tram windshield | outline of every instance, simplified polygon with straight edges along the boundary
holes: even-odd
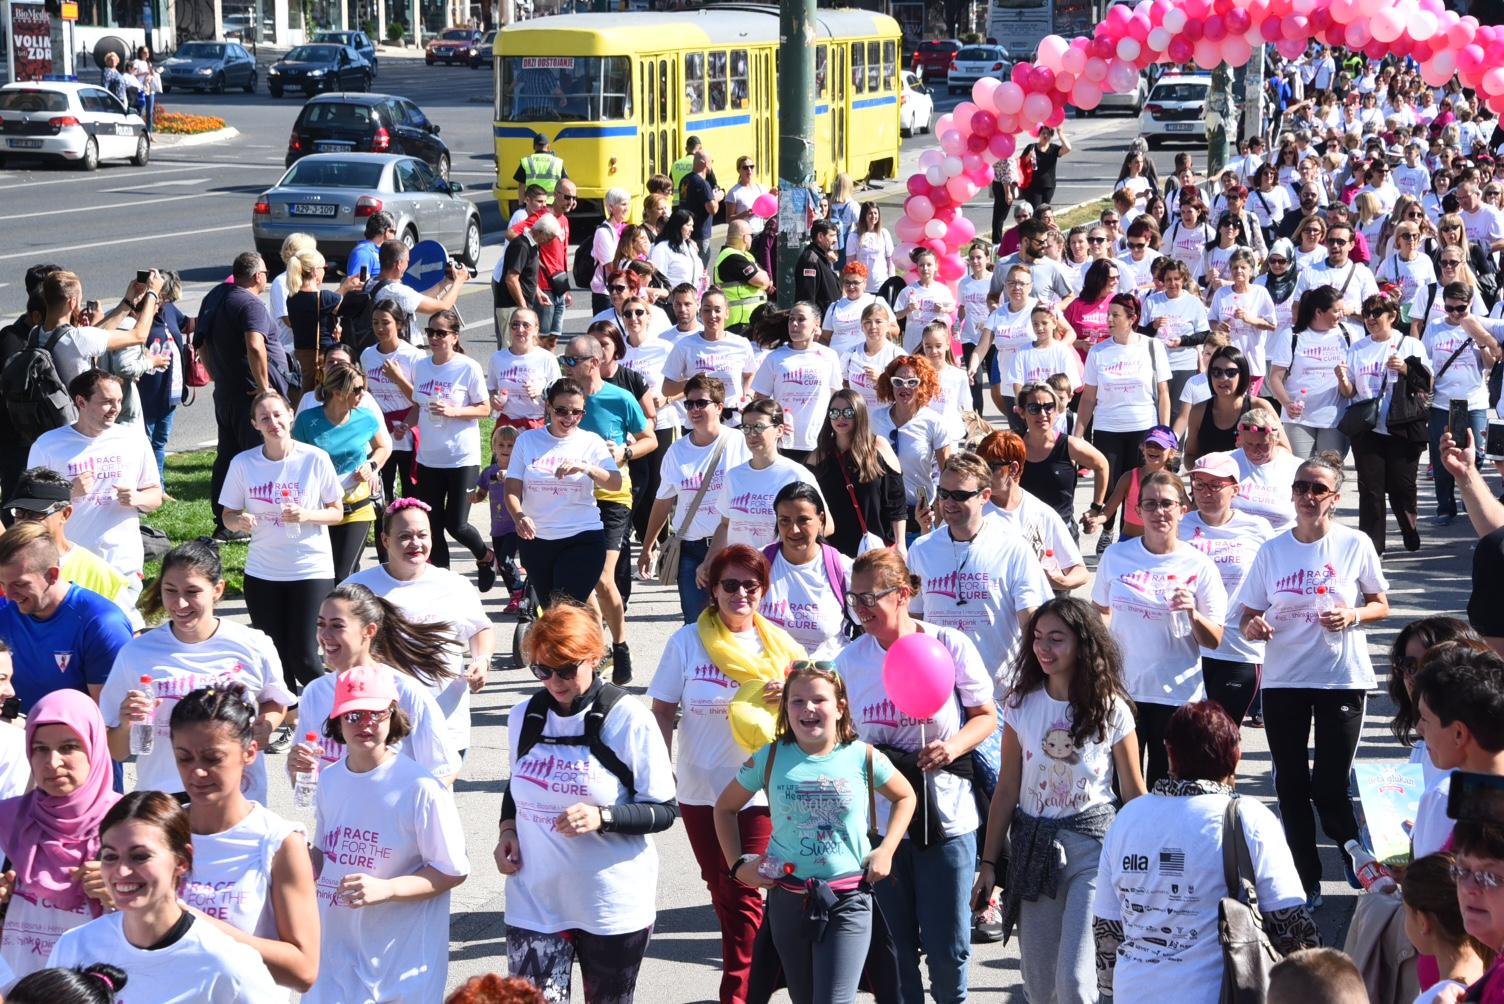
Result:
[[[627,57],[515,56],[501,58],[496,117],[498,121],[526,122],[539,121],[605,121],[627,119],[632,113],[630,63]]]

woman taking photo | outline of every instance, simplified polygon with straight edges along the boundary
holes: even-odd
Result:
[[[899,329],[890,309],[885,302],[875,300],[863,310],[861,318],[862,343],[849,351],[841,358],[842,374],[845,386],[859,393],[868,411],[880,406],[877,394],[877,383],[883,372],[893,360],[904,354],[898,341]]]
[[[1292,485],[1296,514],[1294,527],[1265,542],[1254,559],[1241,592],[1240,626],[1245,638],[1253,642],[1278,641],[1267,648],[1262,674],[1263,705],[1282,823],[1309,905],[1319,905],[1322,872],[1311,805],[1320,815],[1323,832],[1340,847],[1359,833],[1348,789],[1348,774],[1360,738],[1367,693],[1376,684],[1363,625],[1388,617],[1387,582],[1371,539],[1334,519],[1343,476],[1341,457],[1325,452],[1303,462]],[[1309,757],[1305,729],[1313,720],[1317,739],[1314,757]]]
[[[174,547],[162,560],[160,578],[148,587],[142,605],[152,618],[165,613],[166,623],[137,635],[118,654],[99,698],[109,732],[112,757],[123,762],[131,755],[130,733],[137,723],[151,722],[156,740],[149,751],[136,754],[136,789],[184,792],[168,737],[168,725],[176,702],[199,688],[240,684],[251,706],[255,740],[264,751],[296,697],[284,688],[282,666],[268,637],[257,629],[215,614],[225,588],[219,549],[201,538]],[[269,797],[265,764],[259,757],[245,766],[245,795],[265,805]],[[289,740],[283,738],[276,748],[280,752]],[[143,678],[149,679],[150,690],[143,689]]]
[[[278,984],[301,993],[310,989],[320,969],[320,929],[313,871],[305,828],[276,814],[246,794],[243,784],[251,767],[265,769],[255,736],[255,709],[249,693],[237,683],[220,683],[188,692],[172,706],[169,737],[181,788],[189,796],[188,819],[192,835],[193,865],[183,887],[182,898],[202,922],[212,924],[238,942],[255,949]]]
[[[1277,311],[1268,289],[1252,282],[1256,268],[1254,256],[1241,248],[1228,258],[1227,273],[1231,281],[1219,287],[1212,296],[1208,312],[1211,330],[1224,332],[1247,360],[1247,368],[1253,381],[1252,392],[1258,394],[1265,372],[1266,342],[1278,328]]]
[[[878,382],[878,396],[882,404],[871,413],[872,434],[887,440],[896,454],[903,474],[906,504],[912,517],[915,510],[928,507],[933,499],[935,472],[943,465],[960,435],[931,404],[939,404],[939,378],[934,368],[922,355],[905,355],[892,360]]]
[[[1055,419],[1063,409],[1056,393],[1047,384],[1029,384],[1021,388],[1019,398],[1024,428],[1025,461],[1019,476],[1020,487],[1052,510],[1069,525],[1075,524],[1075,491],[1082,469],[1088,469],[1093,479],[1094,513],[1104,505],[1112,484],[1109,479],[1107,458],[1083,438],[1058,430]]]
[[[907,832],[894,857],[890,879],[876,886],[877,899],[897,947],[902,998],[922,1001],[923,983],[918,966],[920,949],[925,954],[932,997],[941,1002],[966,999],[971,930],[969,900],[976,860],[976,831],[980,822],[972,786],[969,754],[997,729],[997,716],[992,697],[996,684],[971,640],[959,632],[918,621],[909,614],[909,603],[921,585],[895,550],[883,549],[865,554],[854,564],[847,604],[865,634],[843,650],[835,666],[846,683],[857,733],[887,756],[920,796]],[[921,721],[894,712],[882,680],[885,652],[901,638],[917,633],[934,637],[944,646],[956,666],[956,700],[947,701],[932,717]],[[895,827],[884,805],[879,807],[876,831],[885,835]]]
[[[891,233],[882,225],[880,208],[876,202],[862,203],[856,224],[847,237],[845,252],[848,263],[860,263],[866,270],[866,293],[878,294],[885,282],[898,271],[893,260],[895,246]]]
[[[693,239],[694,219],[688,210],[682,208],[674,211],[657,236],[648,255],[648,260],[667,283],[669,288],[686,283],[697,289],[702,289],[705,281],[705,268],[701,259],[700,250]]]
[[[1345,366],[1338,374],[1339,394],[1351,403],[1379,399],[1374,425],[1351,441],[1358,480],[1359,530],[1370,537],[1379,556],[1385,553],[1386,524],[1385,501],[1387,496],[1407,552],[1419,549],[1416,484],[1419,458],[1426,445],[1420,437],[1425,431],[1418,422],[1404,428],[1405,436],[1393,436],[1386,421],[1395,392],[1403,381],[1409,384],[1412,393],[1422,393],[1430,389],[1431,373],[1425,368],[1426,350],[1420,341],[1396,330],[1400,315],[1395,301],[1377,294],[1363,303],[1363,318],[1368,334],[1351,346]]]
[[[303,995],[304,1004],[346,1004],[350,1001],[442,999],[447,976],[450,891],[464,881],[470,869],[465,849],[463,827],[451,793],[439,779],[396,748],[410,733],[411,722],[400,706],[393,673],[379,667],[358,666],[338,676],[333,707],[321,730],[324,739],[345,744],[345,758],[323,769],[318,779],[313,859],[322,928],[321,957],[345,963],[322,965],[313,987]]]
[[[815,445],[831,395],[843,386],[839,359],[831,348],[817,342],[819,318],[816,308],[811,303],[797,303],[788,310],[786,325],[775,325],[761,344],[771,350],[761,362],[750,385],[754,398],[770,398],[782,406],[785,419],[779,444],[780,453],[799,463],[806,463]]]
[[[545,392],[561,375],[558,358],[553,352],[538,345],[538,318],[535,312],[525,308],[514,311],[510,324],[510,340],[508,346],[494,352],[489,361],[486,379],[491,409],[497,416],[496,423],[524,430],[540,428],[545,424]]]
[[[985,823],[985,842],[972,899],[975,909],[989,902],[995,885],[1004,886],[1003,937],[1018,925],[1024,984],[1030,1000],[1088,1001],[1096,998],[1095,952],[1090,921],[1102,843],[1116,812],[1114,782],[1125,803],[1145,793],[1132,710],[1123,684],[1121,652],[1088,602],[1068,597],[1046,601],[1029,621],[1016,667],[1016,682],[1003,708],[1002,768]],[[1013,848],[1006,877],[997,873],[1007,845]]]
[[[847,558],[854,558],[872,546],[897,548],[900,554],[906,554],[906,506],[904,483],[899,461],[887,440],[872,434],[867,408],[860,393],[849,388],[833,395],[827,411],[827,420],[809,465],[823,496],[830,505],[834,531],[828,542]]]
[[[560,379],[547,388],[546,401],[551,417],[549,427],[526,431],[517,439],[506,475],[506,506],[517,527],[520,556],[539,601],[550,606],[559,592],[583,604],[590,600],[605,564],[605,534],[594,490],[599,487],[618,492],[623,478],[607,443],[600,436],[579,427],[585,406],[585,393],[572,379]]]
[[[842,271],[840,279],[843,296],[829,304],[822,321],[821,341],[840,357],[858,348],[863,344],[865,310],[877,300],[873,294],[866,292],[867,268],[859,262],[849,262]]]
[[[358,361],[365,374],[368,389],[382,413],[391,444],[391,451],[380,469],[383,498],[390,501],[411,491],[415,445],[408,421],[411,410],[417,361],[426,357],[423,351],[400,337],[400,333],[408,330],[409,316],[393,299],[379,299],[372,307],[371,322],[376,344],[363,350]],[[517,334],[515,327],[512,333],[514,342]]]
[[[1143,535],[1109,546],[1100,557],[1091,597],[1121,651],[1134,653],[1135,658],[1125,665],[1125,688],[1137,707],[1137,727],[1147,761],[1145,776],[1150,785],[1168,774],[1164,740],[1167,723],[1177,707],[1203,698],[1201,648],[1215,649],[1221,644],[1227,612],[1227,596],[1215,564],[1202,553],[1178,538],[1179,524],[1190,504],[1180,477],[1161,470],[1143,479],[1137,504],[1144,526]]]
[[[0,944],[0,959],[5,967],[5,991],[10,982],[44,967],[58,937],[100,915],[103,905],[113,905],[113,898],[99,874],[100,824],[119,797],[111,788],[112,769],[105,725],[95,702],[82,691],[56,690],[39,699],[25,719],[25,741],[33,788],[25,794],[0,801],[0,848],[14,876]]]
[[[770,564],[769,585],[762,601],[761,614],[784,629],[816,660],[832,660],[850,640],[845,612],[845,592],[851,578],[851,560],[823,540],[820,531],[829,518],[819,489],[810,482],[793,482],[780,489],[774,502],[777,539],[761,551]]]
[[[807,657],[804,649],[783,629],[757,612],[768,589],[768,563],[761,553],[741,544],[721,550],[709,568],[709,603],[695,622],[684,625],[671,636],[647,693],[667,751],[672,752],[675,730],[679,733],[678,799],[685,830],[720,924],[723,967],[720,991],[722,1001],[745,1000],[753,945],[764,907],[757,891],[736,881],[728,874],[718,839],[713,806],[744,763],[747,751],[732,732],[728,710],[741,687],[767,680],[761,696],[770,711],[777,706],[788,666]],[[761,854],[767,849],[771,825],[767,803],[760,796],[734,814],[742,853]]]
[[[1252,380],[1248,358],[1234,345],[1224,345],[1213,352],[1207,367],[1206,375],[1212,398],[1191,406],[1186,433],[1183,460],[1189,468],[1198,457],[1211,453],[1230,452],[1236,448],[1238,420],[1247,409],[1252,396]]]
[[[1343,322],[1344,309],[1341,294],[1332,286],[1318,286],[1302,295],[1294,320],[1291,339],[1275,338],[1269,346],[1269,389],[1287,417],[1284,428],[1294,454],[1301,459],[1327,450],[1343,456],[1347,447],[1346,438],[1337,426],[1342,412],[1337,370],[1345,367],[1350,340]]]
[[[322,673],[315,624],[318,605],[336,583],[328,528],[344,520],[343,491],[329,456],[318,448],[292,439],[293,415],[289,404],[277,391],[264,391],[252,400],[252,420],[264,439],[264,446],[245,451],[232,458],[220,497],[226,529],[251,533],[245,564],[244,595],[252,626],[269,636],[281,661],[287,690],[295,694]]]
[[[380,474],[391,448],[391,439],[382,423],[370,411],[359,406],[366,387],[363,372],[351,365],[339,364],[326,367],[317,395],[322,407],[308,409],[297,416],[293,429],[294,438],[324,451],[330,458],[343,491],[343,519],[329,529],[336,583],[355,572],[376,518],[380,486]]]
[[[768,889],[768,916],[773,940],[793,1004],[850,1004],[854,1002],[871,941],[872,888],[890,875],[894,854],[916,803],[912,787],[883,754],[857,738],[843,677],[817,664],[800,663],[786,679],[773,741],[754,754],[720,796],[714,810],[719,847],[733,880],[749,887]],[[738,813],[758,792],[766,791],[773,817],[786,824],[774,827],[766,854],[739,853],[742,843],[737,824]],[[809,840],[806,826],[795,823],[807,810],[807,793],[813,785],[821,791],[821,816],[829,822],[817,844]],[[889,803],[889,833],[877,847],[870,842],[868,813],[879,791]],[[811,931],[806,906],[811,891],[834,900],[816,931]]]

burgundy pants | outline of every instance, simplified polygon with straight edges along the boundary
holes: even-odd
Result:
[[[720,986],[720,1004],[743,1004],[746,998],[753,947],[763,914],[763,901],[759,890],[743,885],[730,877],[715,832],[712,806],[680,804],[681,820],[711,897],[713,908],[720,924],[723,956],[723,975]],[[765,853],[771,834],[770,814],[766,807],[744,809],[738,816],[742,853]]]

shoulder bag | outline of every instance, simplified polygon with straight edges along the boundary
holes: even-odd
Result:
[[[669,586],[677,585],[678,567],[683,535],[692,523],[722,460],[725,446],[725,436],[721,436],[700,484],[678,527],[664,544],[659,563],[658,581],[661,585]]]
[[[1433,402],[1435,385],[1465,351],[1474,344],[1469,337],[1448,358],[1433,377],[1428,372],[1423,361],[1418,356],[1411,356],[1405,361],[1409,372],[1404,380],[1398,383],[1392,399],[1387,424],[1391,436],[1410,442],[1427,442],[1429,416]]]
[[[887,546],[882,537],[870,531],[864,516],[844,459],[837,451],[836,457],[861,533],[861,537],[858,544],[857,553],[858,558],[869,551]]]
[[[1385,394],[1389,380],[1389,372],[1386,367],[1385,374],[1377,394],[1372,398],[1350,403],[1347,407],[1338,423],[1337,429],[1350,439],[1371,431],[1376,427],[1380,412],[1380,407]]]
[[[1239,811],[1239,798],[1235,795],[1230,798],[1224,814],[1222,839],[1224,878],[1227,892],[1218,902],[1218,932],[1224,963],[1219,1004],[1263,1004],[1267,993],[1269,972],[1280,956],[1270,939],[1259,911],[1256,878]]]

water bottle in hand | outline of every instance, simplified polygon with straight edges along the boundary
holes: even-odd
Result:
[[[295,808],[309,809],[315,807],[318,774],[316,769],[309,771],[300,771],[295,774],[293,790],[293,803]],[[312,745],[317,743],[318,735],[314,732],[307,732],[304,737],[306,742]]]
[[[299,539],[301,532],[300,525],[285,518],[288,510],[293,504],[290,489],[283,489],[281,495],[281,508],[284,532],[289,539],[294,540]]]
[[[1053,549],[1046,549],[1040,559],[1042,568],[1047,575],[1059,575],[1061,571],[1061,567]]]
[[[1395,888],[1396,884],[1392,871],[1377,859],[1355,839],[1350,839],[1343,845],[1351,859],[1354,873],[1359,883],[1365,891],[1383,893]]]
[[[1318,621],[1318,627],[1322,636],[1329,646],[1335,650],[1340,650],[1342,646],[1341,633],[1328,630],[1321,621],[1325,615],[1337,609],[1340,605],[1336,597],[1326,585],[1316,586],[1314,598],[1314,607]]]
[[[784,862],[777,857],[769,853],[764,858],[757,868],[758,874],[766,879],[775,880],[793,875],[794,869],[793,864]]]
[[[1191,632],[1191,622],[1187,611],[1171,608],[1169,615],[1170,628],[1173,638],[1183,638],[1189,636]],[[1172,598],[1178,588],[1175,575],[1167,575],[1168,589],[1167,604]]]
[[[134,755],[148,755],[154,750],[155,725],[153,712],[145,722],[133,722],[130,729],[129,746],[130,753]],[[140,688],[150,698],[155,695],[151,676],[144,675],[139,678]]]

